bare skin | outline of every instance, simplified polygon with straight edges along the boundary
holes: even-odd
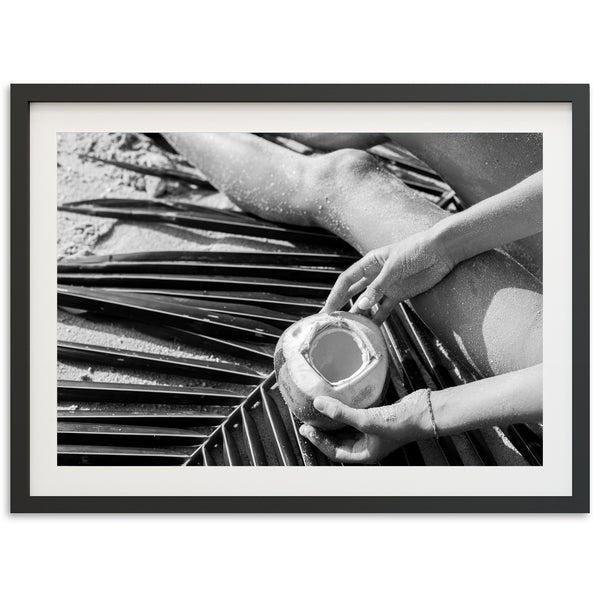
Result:
[[[403,240],[414,234],[425,231],[449,215],[420,197],[382,167],[376,159],[359,150],[343,150],[316,157],[304,157],[249,134],[166,134],[170,143],[202,171],[217,188],[225,193],[242,208],[266,218],[289,223],[321,226],[339,235],[362,253]],[[462,262],[435,287],[411,300],[415,309],[428,326],[455,355],[469,363],[483,376],[487,377],[529,367],[542,361],[542,305],[541,284],[514,260],[496,251],[489,251]]]
[[[379,307],[373,321],[381,325],[400,301],[415,297],[432,288],[462,261],[520,238],[542,231],[542,172],[540,171],[511,188],[461,212],[442,220],[426,231],[417,233],[399,242],[371,251],[341,274],[333,287],[322,312],[338,311],[353,297],[362,292],[351,312],[370,311],[376,303]]]
[[[329,150],[344,148],[364,149],[387,142],[394,142],[407,149],[433,167],[457,193],[463,202],[470,206],[496,195],[512,187],[543,168],[542,157],[542,135],[534,133],[393,133],[292,133],[287,135],[314,148]],[[542,251],[542,234],[527,235],[507,248],[524,263],[537,276],[541,279]]]
[[[344,148],[364,149],[391,141],[407,149],[435,168],[467,204],[471,205],[504,191],[543,168],[542,159],[542,134],[504,133],[392,133],[289,133],[290,137],[315,148],[329,151]]]
[[[333,398],[322,396],[314,400],[315,408],[329,417],[351,427],[335,432],[323,432],[309,425],[302,425],[300,432],[332,460],[347,463],[375,463],[397,448],[411,441],[416,441],[434,436],[433,427],[425,390],[419,390],[391,405],[367,409],[352,408]],[[492,425],[502,425],[522,421],[536,421],[541,419],[542,393],[542,364],[532,367],[452,388],[431,392],[430,399],[438,435],[447,435]]]

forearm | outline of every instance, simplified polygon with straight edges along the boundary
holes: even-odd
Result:
[[[463,212],[457,213],[437,223],[432,229],[433,235],[440,243],[454,264],[458,263],[488,250],[499,247],[542,231],[542,182],[543,174],[541,170],[509,189],[477,204]]]
[[[435,421],[439,435],[448,435],[494,425],[504,425],[520,422],[537,422],[542,420],[542,363],[528,368],[431,393],[431,403]],[[432,432],[431,418],[427,407],[422,406],[417,418],[417,438],[430,436]]]

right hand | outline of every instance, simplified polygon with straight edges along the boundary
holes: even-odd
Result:
[[[430,289],[445,277],[455,266],[453,261],[433,232],[429,230],[415,234],[400,242],[379,248],[370,252],[340,275],[332,289],[321,312],[329,313],[341,309],[352,297],[364,290],[350,312],[367,312],[377,303],[379,304],[377,312],[373,319],[375,323],[380,324],[386,319],[399,302],[416,296]]]
[[[393,404],[366,409],[357,409],[349,407],[335,398],[320,396],[314,400],[314,407],[321,413],[343,425],[350,426],[338,431],[322,431],[310,425],[304,424],[300,427],[300,433],[324,453],[330,460],[352,464],[374,464],[397,448],[407,443],[430,435],[428,406],[425,400],[427,393],[423,390],[417,390]]]

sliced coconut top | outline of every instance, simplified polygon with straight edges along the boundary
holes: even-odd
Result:
[[[333,385],[337,385],[355,377],[367,367],[373,358],[373,351],[359,333],[346,326],[340,325],[327,325],[313,336],[307,349],[306,359],[313,368],[324,380]]]

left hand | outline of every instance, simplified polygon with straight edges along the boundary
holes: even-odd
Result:
[[[349,312],[367,312],[378,302],[378,309],[372,320],[379,326],[389,315],[399,302],[414,297],[432,288],[448,274],[455,265],[433,228],[413,235],[400,242],[372,250],[341,274],[334,285],[321,312],[329,313],[341,309],[353,296],[365,290]]]
[[[334,420],[351,427],[339,431],[325,432],[304,423],[300,428],[300,433],[310,441],[331,460],[351,464],[374,464],[397,448],[409,442],[422,437],[419,432],[422,423],[427,421],[427,405],[423,401],[423,391],[419,390],[403,398],[395,404],[367,409],[358,409],[352,408],[333,398],[324,396],[317,397],[313,404],[318,411]]]

